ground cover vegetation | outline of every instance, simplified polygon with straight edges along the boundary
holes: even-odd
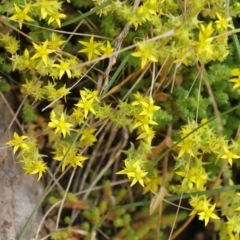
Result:
[[[202,220],[203,228],[212,225],[212,239],[237,240],[240,236],[240,197],[239,188],[240,146],[239,127],[240,47],[238,38],[240,6],[238,1],[207,0],[186,1],[170,0],[108,0],[85,1],[81,0],[10,0],[1,2],[0,9],[1,74],[9,81],[0,83],[1,91],[15,91],[20,103],[16,113],[16,119],[23,122],[20,131],[12,133],[12,138],[5,145],[12,148],[17,160],[22,166],[26,174],[37,176],[36,181],[45,181],[45,190],[33,213],[41,206],[44,210],[43,220],[36,231],[35,239],[110,239],[114,240],[127,239],[179,239],[194,219]],[[19,238],[23,239],[33,215],[31,214]],[[52,225],[47,223],[52,219]]]

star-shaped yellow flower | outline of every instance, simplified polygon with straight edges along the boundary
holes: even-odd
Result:
[[[19,21],[18,22],[20,30],[21,28],[22,30],[22,25],[24,21],[34,21],[31,17],[26,14],[28,13],[30,9],[30,5],[28,4],[25,6],[23,10],[21,10],[14,2],[14,6],[16,13],[17,14],[15,14],[8,19]]]
[[[148,61],[156,62],[158,61],[156,56],[154,54],[154,49],[152,44],[151,42],[149,43],[139,43],[138,46],[138,51],[135,52],[131,54],[132,56],[141,58],[141,68],[144,68]]]
[[[236,158],[240,158],[240,156],[239,156],[235,154],[231,151],[225,146],[223,146],[223,148],[225,152],[226,153],[222,156],[220,157],[226,159],[227,159],[230,165],[232,165],[232,159]]]
[[[234,29],[234,27],[230,24],[227,22],[231,21],[231,17],[228,18],[222,17],[221,16],[219,13],[216,13],[218,20],[215,21],[216,27],[219,31],[221,33],[222,33],[229,28]]]
[[[38,180],[37,180],[38,182],[41,178],[43,173],[46,172],[47,168],[46,165],[47,164],[42,161],[35,161],[32,167],[32,171],[28,174],[37,174],[38,172]]]
[[[61,23],[60,19],[65,19],[66,17],[66,15],[62,13],[57,12],[53,12],[52,14],[51,12],[48,22],[48,24],[52,23],[54,21],[57,23],[59,28],[61,27]]]
[[[92,59],[94,55],[96,55],[100,56],[101,54],[99,50],[101,44],[99,43],[94,43],[94,38],[92,35],[89,42],[81,41],[78,42],[85,46],[86,47],[79,51],[80,52],[86,52],[88,56],[88,60],[91,60]]]
[[[60,119],[59,121],[56,117],[56,115],[54,111],[52,111],[50,116],[51,122],[48,123],[48,127],[52,128],[56,128],[55,131],[55,133],[59,133],[58,132],[62,133],[65,138],[66,134],[66,133],[70,134],[71,126],[72,128],[73,124],[71,124],[65,121],[65,117],[63,113],[61,113]]]
[[[79,108],[83,109],[85,118],[87,118],[87,116],[89,112],[89,111],[93,113],[94,115],[96,114],[94,108],[93,109],[94,105],[94,99],[88,99],[84,96],[82,95],[81,97],[83,98],[76,104],[74,105],[77,106]]]
[[[43,62],[47,65],[48,60],[48,56],[49,54],[54,52],[56,50],[50,49],[48,47],[48,40],[47,40],[42,44],[44,45],[39,45],[33,42],[33,45],[37,52],[35,53],[31,59],[42,58]]]
[[[28,147],[27,143],[23,140],[25,140],[29,137],[22,135],[24,136],[19,136],[15,131],[14,134],[14,139],[10,141],[7,142],[6,145],[14,146],[13,151],[15,154],[19,147],[20,148],[25,149],[25,150],[30,148]]]
[[[68,61],[60,60],[60,59],[58,60],[60,64],[54,64],[55,67],[59,68],[59,78],[60,80],[66,71],[66,73],[69,79],[71,78],[71,72],[69,68],[70,68],[70,63]]]
[[[204,220],[205,222],[205,226],[207,225],[210,219],[211,218],[216,219],[220,219],[217,215],[213,213],[213,212],[215,208],[215,204],[213,205],[209,208],[208,204],[204,201],[203,211],[199,213],[198,212],[199,218],[199,220]]]

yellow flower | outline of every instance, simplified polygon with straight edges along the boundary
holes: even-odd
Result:
[[[140,166],[139,161],[137,161],[133,163],[127,160],[124,161],[125,165],[125,169],[118,172],[115,174],[125,174],[129,177],[128,178],[132,180],[131,187],[138,182],[144,187],[144,183],[143,179],[147,174],[147,172],[143,171]]]
[[[233,78],[227,81],[231,82],[235,83],[234,84],[232,89],[234,90],[235,89],[239,87],[240,87],[240,76],[237,78]]]
[[[28,174],[34,174],[38,173],[39,174],[38,178],[38,182],[42,176],[43,173],[46,172],[47,166],[46,168],[46,163],[43,163],[45,162],[38,160],[40,161],[35,161],[32,167],[30,168],[34,169]]]
[[[205,201],[205,205],[206,203],[208,207],[209,205],[209,200],[206,199],[206,196],[201,196],[195,195],[197,196],[191,196],[191,199],[189,201],[190,205],[194,208],[193,209],[189,215],[190,216],[197,214],[197,212],[201,212],[203,209],[204,203]]]
[[[68,151],[68,148],[66,147],[64,147],[62,153],[55,156],[54,159],[60,161],[62,161],[64,159],[63,165],[62,163],[62,171],[64,171],[66,167],[66,166],[71,165],[73,167],[78,167],[76,166],[83,167],[82,162],[83,164],[83,161],[87,160],[87,157],[85,157],[81,155],[77,155],[77,149],[71,149],[68,153],[67,152]],[[65,159],[63,158],[65,157],[66,153],[68,154],[67,155]]]
[[[84,115],[86,119],[87,117],[87,116],[89,112],[89,111],[93,113],[94,115],[96,114],[94,108],[93,109],[94,105],[94,101],[93,97],[92,99],[87,99],[85,96],[81,95],[82,100],[81,98],[77,104],[74,105],[84,110]]]
[[[60,29],[61,26],[61,22],[60,19],[65,19],[66,17],[66,15],[62,13],[57,12],[54,12],[50,13],[50,18],[49,16],[48,24],[53,23],[51,22],[56,21]]]
[[[66,134],[66,133],[70,134],[71,127],[73,126],[72,124],[68,123],[65,121],[65,117],[63,113],[61,113],[61,115],[60,120],[56,119],[56,115],[54,111],[52,111],[50,116],[51,122],[48,123],[48,127],[52,128],[56,128],[55,131],[55,133],[59,133],[58,132],[62,133],[65,138]]]
[[[144,68],[148,61],[156,62],[158,61],[156,56],[155,56],[153,44],[150,42],[148,43],[139,43],[138,46],[138,51],[135,52],[131,54],[132,56],[141,58],[141,68]]]
[[[226,153],[222,156],[220,157],[226,159],[227,159],[230,165],[232,165],[232,159],[236,158],[240,158],[240,156],[239,156],[235,154],[231,151],[225,146],[223,146],[223,148],[225,152]]]
[[[85,90],[80,90],[80,94],[82,98],[83,95],[86,99],[90,100],[92,99],[97,102],[101,102],[100,101],[98,97],[98,92],[99,91],[95,90],[92,91],[86,88],[83,89]]]
[[[66,71],[66,73],[69,79],[71,78],[71,72],[69,68],[70,67],[70,63],[68,61],[64,61],[59,59],[57,60],[61,63],[52,65],[58,68],[59,68],[59,78],[60,80]]]
[[[155,135],[155,131],[152,131],[154,130],[150,127],[146,128],[148,129],[143,129],[143,132],[136,138],[139,139],[146,139],[149,145],[150,143],[151,145],[152,139],[153,139]]]
[[[113,53],[114,48],[112,48],[110,43],[111,42],[107,41],[107,46],[101,46],[100,49],[102,50],[103,54],[102,56],[108,56]]]
[[[93,133],[98,129],[95,128],[85,128],[82,132],[82,137],[81,135],[80,142],[81,146],[92,146],[94,142],[98,141],[97,140]]]
[[[231,71],[231,75],[233,76],[237,76],[240,75],[240,69],[238,68],[233,68]]]
[[[203,211],[199,213],[198,212],[199,218],[199,220],[204,220],[205,222],[205,226],[207,225],[210,219],[211,218],[216,219],[220,219],[217,215],[213,213],[213,212],[215,208],[215,204],[213,205],[209,208],[209,207],[206,201],[204,201],[203,206]]]
[[[199,40],[194,42],[195,47],[196,45],[197,51],[198,56],[203,56],[204,58],[208,60],[209,59],[212,57],[214,51],[212,43],[213,39],[214,38],[210,37],[214,31],[214,29],[212,26],[212,22],[210,22],[206,27],[202,24],[200,24]]]
[[[186,138],[180,142],[177,146],[180,147],[180,150],[178,154],[178,158],[180,158],[185,154],[190,154],[193,158],[195,155],[192,149],[194,149],[193,144],[193,140],[192,142],[191,138]]]
[[[49,46],[55,49],[59,49],[59,45],[60,46],[66,42],[65,40],[61,40],[61,37],[58,35],[57,35],[53,32],[51,36],[51,40],[49,42]]]
[[[134,126],[133,125],[133,129],[140,127],[141,127],[142,130],[148,132],[149,132],[149,127],[150,123],[152,125],[159,125],[156,122],[151,119],[149,119],[149,117],[145,115],[141,116],[143,115],[137,115],[135,116],[134,116],[137,121],[136,122]]]
[[[235,83],[233,86],[233,90],[239,87],[240,87],[240,69],[238,68],[233,68],[231,72],[231,75],[234,76],[235,76],[235,77],[227,81]]]
[[[211,36],[214,31],[214,28],[212,26],[212,22],[210,22],[207,26],[206,28],[203,24],[200,24],[199,40],[202,41],[207,39]]]
[[[234,27],[230,24],[227,23],[230,21],[231,21],[231,17],[227,18],[225,18],[221,17],[219,13],[216,13],[218,20],[215,21],[216,27],[219,31],[221,33],[222,33],[229,28],[234,29]]]
[[[91,60],[92,59],[94,55],[96,55],[100,56],[101,54],[98,48],[99,48],[100,44],[101,43],[94,43],[94,38],[92,35],[89,42],[81,41],[78,42],[85,46],[85,48],[77,52],[86,52],[88,56],[88,60]]]
[[[141,103],[143,110],[140,114],[141,115],[148,115],[148,116],[151,120],[153,117],[153,113],[159,109],[160,109],[160,107],[155,105],[154,104],[153,98],[150,95],[149,100],[148,102],[141,102]]]
[[[19,24],[19,28],[22,29],[22,25],[24,21],[24,20],[29,21],[34,21],[34,20],[26,14],[29,12],[30,6],[29,4],[25,6],[23,10],[21,10],[14,2],[14,7],[16,12],[17,13],[9,18],[9,19],[16,20],[17,20]]]
[[[49,54],[54,52],[56,50],[50,49],[48,47],[48,40],[46,40],[41,47],[40,45],[39,45],[33,42],[33,45],[36,50],[37,50],[37,54],[36,52],[31,59],[42,58],[43,62],[47,65],[48,60],[48,56]]]
[[[182,177],[184,177],[185,180],[181,182],[183,186],[186,180],[189,183],[191,189],[193,187],[193,183],[195,184],[196,188],[196,190],[203,190],[206,183],[208,179],[208,177],[207,173],[206,173],[204,168],[200,167],[196,167],[196,168],[189,169],[188,173],[186,175],[186,172],[176,172],[176,174]]]
[[[18,149],[19,148],[26,149],[24,150],[28,149],[29,149],[29,148],[26,142],[23,141],[29,137],[22,135],[24,136],[19,136],[15,131],[14,134],[14,140],[9,141],[5,144],[7,145],[14,146],[13,152],[15,153]]]

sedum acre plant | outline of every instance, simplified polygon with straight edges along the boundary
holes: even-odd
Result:
[[[25,130],[23,134],[13,132],[13,138],[6,143],[18,157],[26,174],[32,175],[37,174],[37,180],[48,179],[45,192],[39,202],[39,206],[48,190],[56,185],[54,195],[60,197],[49,202],[52,208],[59,203],[55,230],[50,229],[52,239],[101,239],[101,235],[106,239],[176,239],[194,218],[203,221],[203,225],[214,224],[214,233],[220,240],[239,239],[239,188],[235,172],[239,172],[239,110],[236,106],[239,99],[239,61],[240,57],[237,18],[240,12],[240,4],[236,1],[182,1],[165,0],[119,1],[95,0],[91,1],[25,0],[9,0],[0,5],[1,23],[10,30],[0,33],[0,41],[7,57],[0,57],[2,63],[1,70],[11,81],[11,71],[19,77],[14,77],[19,90],[18,95],[22,102],[17,113],[21,111]],[[164,202],[178,206],[172,217]],[[23,239],[32,215],[18,238]],[[61,211],[65,208],[72,209],[71,218]],[[182,197],[190,199],[187,206],[181,206]],[[70,201],[67,197],[70,190],[74,200]],[[141,217],[145,226],[135,220]],[[57,194],[65,188],[64,194]],[[37,230],[35,240],[39,238]]]

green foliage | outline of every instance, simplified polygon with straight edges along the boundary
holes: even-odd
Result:
[[[54,240],[72,240],[71,233],[71,228],[68,228],[68,229],[56,232],[51,233],[51,239]]]
[[[79,8],[84,8],[84,9],[88,8],[92,8],[94,6],[92,1],[77,0],[73,0],[71,1],[73,6]]]
[[[22,116],[25,123],[27,123],[31,122],[36,121],[37,117],[37,115],[36,115],[32,105],[28,104],[30,103],[25,103],[22,110],[23,115]]]
[[[85,231],[89,231],[90,230],[90,226],[89,222],[84,222],[81,226],[80,228]]]
[[[12,70],[12,64],[7,61],[6,58],[7,57],[0,57],[0,68],[2,72],[3,73],[7,74],[11,72]]]
[[[2,80],[0,76],[0,91],[4,92],[8,92],[10,89],[10,84]]]
[[[104,16],[102,16],[102,17],[100,25],[102,33],[105,35],[103,36],[114,38],[118,36],[120,34],[121,30],[121,26],[119,26],[116,24],[113,26],[112,24],[114,20],[115,22],[115,18],[114,15],[109,15],[111,14]]]
[[[48,199],[48,203],[52,205],[53,205],[58,202],[58,199],[56,197],[52,196],[51,195]]]
[[[164,129],[168,123],[172,121],[172,117],[168,112],[163,110],[164,109],[159,109],[158,111],[154,113],[153,120],[158,123],[156,124],[158,125],[154,126],[154,130]]]
[[[229,87],[229,83],[228,85],[226,81],[227,80],[230,78],[231,74],[231,68],[227,65],[223,63],[216,63],[212,64],[209,70],[208,72],[207,70],[207,75],[209,83],[212,84],[216,83],[216,84],[221,83],[223,84],[219,85],[217,86],[220,87],[222,89],[227,86]]]
[[[205,98],[198,94],[198,90],[192,90],[189,95],[189,91],[180,86],[178,87],[177,87],[175,91],[176,99],[176,106],[186,119],[191,119],[189,120],[195,119],[196,113],[197,113],[197,109],[199,109],[199,117],[200,119],[207,118],[208,116],[207,112],[208,108],[211,103],[209,98]]]

